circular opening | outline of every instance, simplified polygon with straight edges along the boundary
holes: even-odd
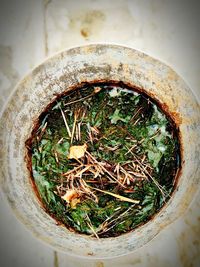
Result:
[[[181,164],[178,129],[172,119],[155,100],[139,90],[124,83],[123,82],[108,82],[85,84],[58,96],[56,100],[49,104],[39,117],[35,125],[30,138],[25,142],[28,150],[28,166],[30,170],[34,188],[38,198],[45,209],[59,224],[63,224],[71,231],[88,235],[98,238],[114,237],[131,231],[150,220],[164,205],[169,199],[175,187]]]

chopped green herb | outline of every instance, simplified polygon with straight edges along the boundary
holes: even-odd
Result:
[[[174,188],[176,175],[179,169],[180,161],[179,142],[176,127],[172,120],[147,96],[140,94],[120,83],[121,87],[116,84],[101,84],[86,85],[79,90],[75,90],[57,99],[39,118],[39,124],[33,132],[31,137],[27,142],[31,154],[32,174],[37,190],[46,209],[50,214],[69,229],[81,233],[91,235],[97,238],[116,236],[129,231],[148,221],[166,202]]]

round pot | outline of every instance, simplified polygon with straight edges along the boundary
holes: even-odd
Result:
[[[185,211],[192,199],[200,181],[200,172],[198,168],[200,164],[200,140],[199,136],[200,130],[200,108],[192,92],[181,78],[170,68],[163,63],[135,50],[123,46],[98,44],[69,49],[54,56],[37,67],[18,84],[4,109],[0,122],[0,184],[7,199],[18,218],[30,229],[33,234],[56,249],[78,256],[100,258],[114,257],[129,253],[148,242],[164,228],[180,216]],[[40,204],[34,192],[31,182],[30,175],[25,158],[27,153],[25,142],[30,136],[35,121],[48,104],[54,100],[57,95],[72,89],[85,82],[96,82],[98,81],[122,81],[126,84],[136,87],[158,101],[175,122],[180,131],[181,153],[181,168],[175,189],[170,199],[153,219],[129,233],[113,238],[97,239],[87,236],[70,232],[63,226],[58,226],[55,220],[46,213]]]

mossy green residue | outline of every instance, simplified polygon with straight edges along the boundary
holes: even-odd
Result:
[[[45,207],[52,215],[69,228],[81,233],[102,237],[116,236],[131,230],[150,219],[164,204],[168,200],[173,189],[174,179],[179,166],[179,148],[178,137],[173,124],[163,112],[149,98],[130,90],[121,88],[116,85],[102,84],[98,85],[86,86],[58,99],[49,110],[40,116],[40,124],[32,140],[32,162],[33,176],[37,189]],[[82,146],[87,145],[85,157],[68,159],[71,146]],[[128,201],[123,201],[118,198],[102,192],[101,190],[136,200],[140,203],[134,204]],[[78,192],[71,198],[72,202],[68,202],[62,197],[71,190]],[[99,192],[93,188],[100,189]],[[65,123],[62,112],[65,117]]]

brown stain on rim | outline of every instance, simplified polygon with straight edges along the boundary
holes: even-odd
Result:
[[[178,253],[180,261],[183,267],[189,267],[196,266],[197,260],[199,260],[199,242],[196,238],[192,243],[191,238],[191,231],[192,230],[188,229],[183,232],[180,235],[177,239],[179,253]],[[196,237],[197,239],[197,236]]]
[[[81,34],[81,36],[87,40],[88,40],[90,36],[97,35],[102,31],[102,28],[106,17],[105,13],[102,10],[96,9],[83,10],[85,9],[77,11],[75,14],[70,14],[70,19],[69,28],[73,29],[73,32],[77,32]]]
[[[30,147],[31,149],[32,140],[39,126],[40,116],[46,112],[54,104],[56,100],[64,96],[69,94],[71,91],[78,90],[84,87],[94,85],[96,86],[106,84],[113,86],[119,85],[121,88],[125,88],[142,94],[146,97],[150,98],[150,101],[158,106],[164,113],[175,128],[174,132],[176,133],[179,141],[179,156],[180,154],[179,166],[177,166],[177,171],[174,180],[173,190],[171,194],[171,200],[178,189],[179,182],[182,172],[182,168],[184,163],[183,156],[183,150],[182,137],[179,128],[182,122],[182,120],[179,114],[171,111],[166,103],[161,103],[156,97],[153,93],[149,93],[143,88],[121,81],[109,80],[103,79],[101,80],[96,80],[91,82],[85,81],[70,87],[66,90],[61,93],[54,94],[55,97],[52,100],[43,110],[35,121],[33,121],[33,125],[31,135],[26,141],[25,144],[27,153],[25,155],[25,162],[27,163],[27,167],[30,173],[29,179],[41,207],[46,213],[53,217],[56,222],[56,225],[63,226],[71,232],[85,237],[86,235],[81,233],[77,233],[75,230],[68,226],[65,226],[62,222],[57,219],[55,215],[50,213],[44,205],[39,193],[33,177],[32,169],[31,154]],[[144,222],[128,232],[121,234],[120,233],[120,237],[128,234],[132,232],[136,229],[144,225],[150,221],[153,221],[166,206],[168,204],[169,200],[146,222]],[[165,221],[167,222],[160,225],[160,229],[165,228],[171,221]],[[91,238],[96,240],[95,236]]]
[[[81,29],[81,31],[80,32],[83,37],[87,38],[89,35],[89,33],[87,29]]]

